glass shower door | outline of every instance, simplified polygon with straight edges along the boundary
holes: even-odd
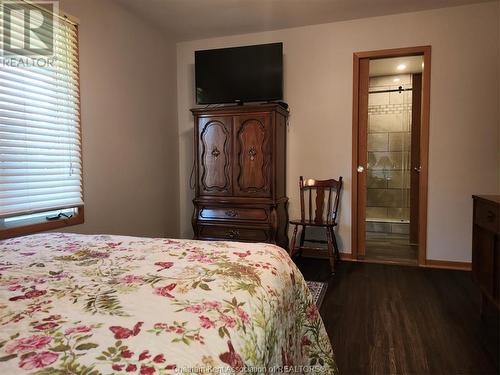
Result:
[[[369,84],[368,109],[367,160],[366,219],[366,258],[385,259],[389,258],[416,260],[416,253],[409,244],[410,216],[410,181],[411,147],[412,91],[412,74],[401,74],[388,76],[371,77]]]

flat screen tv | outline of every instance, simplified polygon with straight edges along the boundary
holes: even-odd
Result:
[[[197,104],[219,104],[282,100],[283,96],[283,43],[277,43],[229,48],[195,51],[195,72],[196,100]]]

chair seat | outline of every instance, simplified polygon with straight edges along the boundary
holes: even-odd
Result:
[[[322,222],[317,222],[313,220],[306,220],[308,219],[303,220],[299,219],[294,219],[296,220],[290,220],[289,223],[295,225],[313,226],[326,227],[334,227],[338,224],[334,222],[328,222],[320,221]]]

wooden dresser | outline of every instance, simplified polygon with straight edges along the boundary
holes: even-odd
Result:
[[[232,106],[198,109],[192,109],[195,121],[194,134],[196,189],[192,222],[195,238],[208,240],[217,239],[251,242],[265,242],[274,243],[284,248],[288,248],[288,222],[286,188],[286,132],[288,111],[277,104],[263,104],[248,106]]]
[[[483,298],[483,303],[490,303],[498,309],[500,308],[499,298],[500,282],[500,196],[473,196],[473,234],[472,257],[472,268],[473,278],[480,286]]]

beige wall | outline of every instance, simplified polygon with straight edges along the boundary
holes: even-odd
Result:
[[[296,183],[300,174],[321,178],[343,175],[346,183],[341,205],[340,239],[342,252],[350,252],[351,204],[352,54],[357,51],[432,44],[429,194],[428,237],[428,258],[468,262],[471,258],[471,194],[498,193],[499,101],[499,32],[498,2],[334,23],[275,31],[188,42],[177,44],[177,77],[180,186],[180,235],[189,238],[192,234],[190,223],[193,193],[187,188],[191,169],[193,145],[192,136],[193,122],[188,109],[194,105],[194,50],[280,41],[284,42],[285,86],[285,100],[290,104],[291,114],[288,138],[288,194],[291,199],[290,212],[292,217],[298,214]]]
[[[62,10],[80,19],[80,52],[85,208],[86,224],[68,230],[86,233],[102,233],[153,236],[176,236],[178,232],[178,153],[176,136],[175,45],[148,24],[112,1],[92,0],[63,0],[60,5]]]

